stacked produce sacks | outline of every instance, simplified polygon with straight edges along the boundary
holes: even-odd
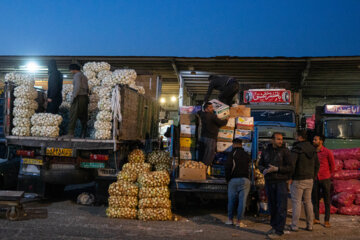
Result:
[[[147,162],[153,165],[155,170],[158,171],[165,171],[169,172],[171,168],[171,160],[169,152],[158,150],[156,150],[148,154]]]
[[[333,205],[338,208],[338,213],[346,215],[360,215],[360,152],[360,148],[354,148],[350,149],[340,149],[332,150],[334,155],[335,161],[335,172],[332,177],[332,181],[334,190],[333,192],[332,201]]]
[[[155,171],[153,172],[143,173],[139,175],[138,182],[140,186],[139,195],[139,209],[138,216],[140,220],[148,221],[149,220],[166,221],[172,219],[171,205],[171,201],[169,199],[170,194],[169,192],[168,185],[170,181],[169,175],[167,171]]]
[[[122,171],[120,171],[117,177],[118,181],[110,185],[109,190],[109,207],[106,211],[107,216],[110,217],[117,218],[136,219],[138,214],[137,205],[138,207],[138,195],[139,189],[136,183],[139,174],[142,173],[150,172],[151,165],[147,163],[144,163],[145,159],[144,153],[140,150],[135,150],[129,154],[129,163],[127,163],[123,166]]]
[[[73,85],[71,84],[64,84],[62,90],[62,103],[60,107],[61,108],[63,108],[70,109],[72,96],[73,89]]]
[[[5,80],[8,82],[13,82],[16,86],[14,90],[14,94],[15,98],[14,102],[13,117],[14,115],[13,122],[14,127],[12,130],[12,134],[18,136],[30,136],[31,123],[30,120],[31,116],[36,112],[34,111],[38,108],[38,104],[35,100],[37,97],[37,92],[34,87],[35,82],[33,77],[31,75],[25,74],[14,73],[10,73],[5,75]]]
[[[59,135],[60,128],[59,127],[62,122],[63,118],[59,115],[58,114],[44,113],[35,113],[31,118],[31,123],[32,125],[31,130],[31,134],[32,136],[45,137],[58,137]]]
[[[196,146],[197,140],[196,142],[197,119],[196,115],[197,111],[201,109],[201,108],[193,106],[182,106],[184,107],[180,107],[180,162],[187,160],[196,160]]]

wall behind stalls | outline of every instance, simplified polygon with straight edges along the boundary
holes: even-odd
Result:
[[[323,97],[306,97],[306,95],[303,99],[303,113],[308,116],[315,114],[315,110],[316,106],[323,106],[326,104],[349,104],[360,105],[360,97],[332,97],[330,96],[325,98]]]

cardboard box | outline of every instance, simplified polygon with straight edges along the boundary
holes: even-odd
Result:
[[[212,104],[213,105],[215,114],[219,117],[217,118],[223,119],[227,118],[230,115],[229,106],[219,101],[219,100],[214,99],[210,101]]]
[[[218,141],[221,141],[232,142],[234,135],[234,130],[219,129],[218,138],[217,136]]]
[[[180,148],[196,148],[196,138],[180,138]]]
[[[225,127],[229,128],[229,129],[233,128],[231,129],[235,129],[236,123],[236,118],[232,117],[231,116],[228,120],[228,121]]]
[[[180,130],[180,137],[190,138],[195,137],[196,133],[196,125],[181,125]]]
[[[253,130],[254,126],[254,121],[253,117],[238,117],[236,120],[236,128],[238,129],[249,130]]]
[[[187,160],[196,160],[196,152],[194,151],[180,151],[180,159]]]
[[[233,146],[232,142],[217,142],[217,152],[230,152],[232,149],[232,144]]]
[[[230,107],[230,117],[251,117],[251,108],[249,108],[243,105],[239,105],[235,107]]]
[[[194,180],[206,180],[206,168],[202,169],[198,169],[188,168],[179,167],[179,179]]]
[[[248,130],[236,129],[235,132],[235,139],[248,140],[250,141],[251,139],[251,135],[252,131]]]
[[[195,114],[181,114],[180,117],[180,125],[196,125],[196,119],[197,119]]]

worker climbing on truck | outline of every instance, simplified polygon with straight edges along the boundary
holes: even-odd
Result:
[[[208,102],[210,96],[214,88],[215,89],[220,91],[219,98],[218,96],[219,100],[220,101],[230,106],[232,105],[232,102],[235,95],[239,92],[240,88],[239,84],[236,79],[228,76],[218,75],[210,75],[208,79],[209,81],[209,85],[207,93],[204,99],[204,103]]]

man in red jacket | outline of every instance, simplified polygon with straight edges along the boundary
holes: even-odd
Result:
[[[331,205],[330,204],[331,200],[330,196],[331,182],[331,176],[334,172],[335,168],[335,164],[334,157],[332,151],[324,147],[323,145],[325,141],[325,137],[322,135],[315,135],[313,140],[313,144],[316,148],[318,157],[320,163],[320,167],[317,178],[314,183],[312,195],[313,204],[314,208],[315,219],[314,220],[314,224],[320,224],[319,215],[319,202],[321,198],[320,192],[322,192],[324,197],[325,211],[325,220],[324,227],[331,227],[329,222],[330,218],[330,209]]]

